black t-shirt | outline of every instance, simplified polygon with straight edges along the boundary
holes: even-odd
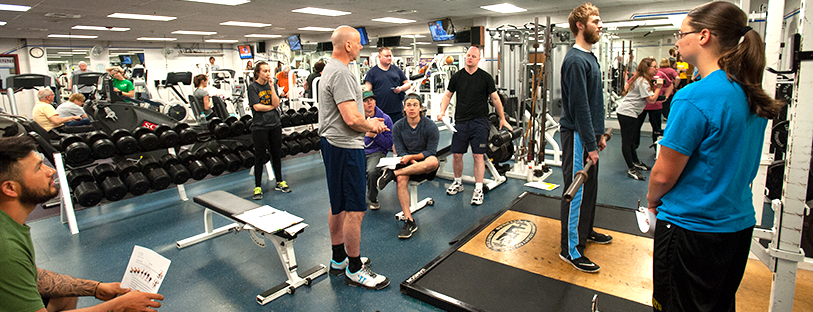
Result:
[[[314,79],[321,76],[321,73],[311,73],[307,78],[308,91],[307,89],[305,92],[305,97],[310,98],[311,98],[313,93],[312,90],[316,87],[312,83]]]
[[[464,121],[482,117],[487,117],[489,112],[488,104],[488,100],[491,94],[496,91],[495,82],[491,75],[479,68],[471,75],[464,69],[459,71],[452,76],[448,85],[448,91],[457,93],[456,98],[456,102],[455,121]]]
[[[253,105],[256,104],[272,105],[272,95],[276,93],[275,89],[271,87],[270,83],[266,83],[265,85],[261,85],[254,81],[248,86],[248,99],[253,115],[253,119],[251,129],[275,128],[281,126],[279,108],[269,111],[259,112],[254,109]]]

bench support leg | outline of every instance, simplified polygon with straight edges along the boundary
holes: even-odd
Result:
[[[272,234],[263,233],[262,235],[272,241],[275,247],[286,272],[288,280],[258,295],[256,299],[260,305],[264,305],[286,294],[294,294],[296,289],[303,285],[310,285],[314,279],[326,273],[327,269],[325,265],[320,264],[304,272],[304,276],[300,276],[297,272],[297,267],[293,246],[295,239],[287,239],[276,236]]]

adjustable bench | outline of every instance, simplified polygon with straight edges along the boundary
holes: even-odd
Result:
[[[266,206],[262,206],[256,203],[223,191],[216,191],[193,197],[193,201],[207,208],[204,212],[204,233],[176,242],[179,249],[231,232],[239,232],[247,229],[251,238],[258,246],[265,248],[266,244],[263,238],[271,240],[277,251],[287,275],[288,280],[262,293],[256,297],[257,302],[263,305],[287,293],[294,294],[296,289],[303,285],[310,285],[314,279],[326,273],[327,269],[325,265],[320,264],[304,272],[301,277],[297,272],[297,267],[293,246],[296,238],[308,225],[303,222],[299,222],[292,225],[284,225],[281,229],[273,231],[264,231],[256,227],[237,218],[257,211],[275,211],[281,215],[286,215],[293,218],[299,218],[289,214]],[[236,222],[213,230],[212,222],[212,212]]]
[[[428,205],[430,206],[434,205],[434,201],[432,198],[428,197],[418,202],[417,186],[429,180],[423,179],[425,180],[417,181],[410,180],[408,183],[408,188],[410,199],[410,210],[411,214],[423,208]],[[399,211],[395,216],[395,220],[404,221],[405,219],[403,211]]]

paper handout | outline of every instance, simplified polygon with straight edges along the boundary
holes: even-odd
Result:
[[[120,287],[125,288],[129,288],[144,292],[157,293],[165,277],[171,261],[150,249],[136,245],[129,261],[123,278]]]

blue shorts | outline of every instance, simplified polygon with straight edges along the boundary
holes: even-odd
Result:
[[[467,151],[470,144],[472,151],[473,154],[484,154],[487,150],[489,130],[491,126],[487,118],[483,117],[461,122],[457,122],[454,126],[457,131],[453,135],[451,145],[451,152],[455,154],[465,154]]]
[[[345,211],[366,211],[367,207],[365,198],[366,186],[366,157],[363,149],[349,149],[341,148],[331,145],[325,138],[321,138],[321,151],[326,172],[328,189],[332,214],[335,215]]]

